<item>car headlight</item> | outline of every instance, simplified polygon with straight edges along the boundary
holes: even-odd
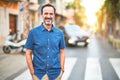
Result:
[[[71,44],[75,44],[75,39],[72,38],[68,40],[68,43]]]
[[[87,39],[86,42],[89,43],[90,41],[90,39]]]

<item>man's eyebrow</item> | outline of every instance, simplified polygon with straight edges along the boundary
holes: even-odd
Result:
[[[50,12],[45,12],[45,14],[54,14],[52,12],[48,13]]]

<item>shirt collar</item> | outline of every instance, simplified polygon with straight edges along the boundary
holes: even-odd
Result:
[[[42,31],[48,30],[44,27],[43,22],[40,26]],[[52,27],[50,31],[54,31],[55,29],[55,27],[52,23]]]

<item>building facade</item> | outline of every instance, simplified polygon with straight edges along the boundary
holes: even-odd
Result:
[[[29,0],[29,2],[26,0],[0,0],[0,46],[3,45],[5,40],[9,34],[18,34],[17,38],[18,37],[19,40],[21,38],[21,34],[27,34],[28,32],[27,30],[31,28],[35,25],[37,25],[38,21],[38,16],[37,12],[39,5],[37,4],[37,0]]]
[[[65,4],[64,0],[0,0],[0,46],[4,44],[5,40],[10,33],[14,34],[18,34],[17,37],[19,40],[21,37],[21,35],[25,35],[23,36],[26,38],[29,31],[29,30],[35,26],[39,25],[41,21],[40,13],[40,9],[42,5],[46,3],[50,3],[54,5],[55,6],[57,11],[56,10],[57,15],[56,13],[55,23],[57,26],[58,27],[64,25],[66,20],[65,15],[64,17]]]

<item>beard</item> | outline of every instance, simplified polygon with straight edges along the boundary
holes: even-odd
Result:
[[[51,26],[53,21],[52,18],[45,18],[44,20],[44,24],[47,26]]]

